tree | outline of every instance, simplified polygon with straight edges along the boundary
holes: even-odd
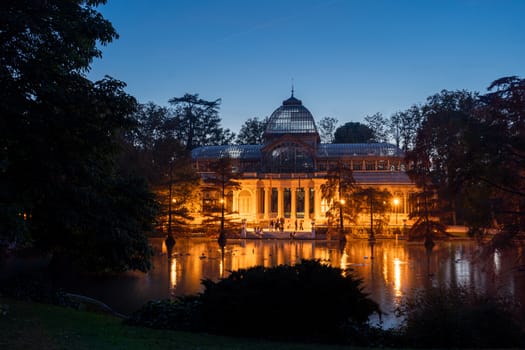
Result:
[[[334,132],[335,132],[338,121],[336,118],[330,117],[325,117],[320,120],[319,125],[319,130],[322,144],[323,143],[332,143],[334,140]]]
[[[354,204],[360,213],[365,211],[369,213],[370,221],[370,225],[369,240],[374,241],[376,232],[381,232],[382,228],[386,225],[388,221],[386,217],[386,214],[390,206],[392,195],[388,190],[382,190],[372,187],[358,188],[354,193]]]
[[[267,123],[269,118],[265,117],[264,119],[260,120],[256,117],[252,118],[249,118],[241,127],[236,139],[236,144],[251,145],[263,144],[263,134],[266,128]]]
[[[509,244],[513,238],[524,230],[523,209],[525,205],[525,188],[524,183],[525,159],[525,80],[512,76],[498,79],[489,86],[487,94],[480,96],[481,104],[477,110],[475,116],[477,124],[476,131],[473,137],[468,138],[466,142],[470,150],[476,150],[476,152],[467,152],[468,159],[464,161],[465,180],[462,185],[462,194],[466,197],[467,221],[472,232],[481,236],[487,233],[489,229],[495,228],[501,233],[494,238],[498,245]]]
[[[356,122],[350,122],[338,127],[335,131],[333,143],[368,143],[374,141],[374,132],[367,126],[363,124]]]
[[[423,119],[422,111],[420,106],[415,105],[403,112],[397,112],[390,117],[389,127],[391,136],[395,140],[396,146],[400,148],[405,152],[413,148],[417,133]]]
[[[464,176],[462,170],[468,148],[465,141],[474,126],[472,114],[476,105],[476,94],[465,91],[450,91],[444,90],[439,93],[429,97],[426,104],[422,108],[424,118],[418,131],[414,149],[408,152],[408,156],[412,164],[427,164],[421,171],[410,172],[414,176],[420,176],[431,184],[436,191],[440,207],[438,211],[442,220],[455,225],[457,221],[457,208],[462,206],[456,202],[462,198],[457,196],[460,191]],[[418,162],[416,158],[429,158],[422,162]]]
[[[240,188],[240,183],[235,180],[239,178],[239,174],[234,171],[233,166],[232,159],[228,157],[222,157],[209,165],[209,169],[211,172],[204,180],[206,186],[205,190],[212,192],[218,193],[218,207],[212,209],[220,209],[220,218],[219,243],[222,245],[226,238],[225,231],[225,216],[226,202],[227,198],[226,195],[228,192]]]
[[[0,236],[7,241],[30,244],[52,253],[55,261],[66,259],[68,265],[96,271],[138,269],[144,271],[150,267],[150,249],[144,232],[150,230],[155,213],[155,203],[144,182],[136,177],[124,176],[115,162],[118,149],[118,136],[137,125],[132,115],[136,105],[135,99],[124,92],[125,84],[108,77],[98,82],[91,82],[84,76],[93,58],[102,56],[98,44],[105,45],[117,37],[115,30],[94,8],[106,1],[77,1],[57,2],[35,1],[3,1],[0,10],[3,25],[0,34],[0,147],[1,151],[0,192]]]
[[[388,133],[387,129],[388,123],[387,119],[383,117],[382,113],[376,113],[372,115],[367,115],[364,119],[367,126],[372,130],[374,135],[372,139],[376,142],[388,142]]]
[[[168,101],[172,105],[174,115],[170,122],[173,124],[170,128],[173,133],[173,137],[179,140],[183,143],[188,151],[200,146],[228,144],[232,142],[234,135],[229,129],[225,129],[220,126],[219,107],[221,102],[220,98],[214,101],[208,101],[199,98],[199,94],[187,94],[181,97],[174,97]]]
[[[140,106],[135,115],[140,125],[126,136],[128,159],[127,164],[132,166],[134,170],[147,179],[149,186],[153,190],[160,205],[160,210],[157,222],[157,229],[166,232],[170,238],[172,229],[179,231],[187,230],[192,218],[190,213],[196,211],[198,194],[199,177],[192,167],[191,156],[184,146],[174,136],[174,124],[171,120],[172,116],[167,108],[158,106],[151,102]]]
[[[344,221],[355,222],[356,218],[355,207],[352,202],[352,194],[355,189],[355,181],[352,171],[346,163],[339,161],[327,171],[327,180],[321,187],[322,198],[331,204],[328,211],[326,214],[331,222],[338,218],[340,240],[345,241]]]

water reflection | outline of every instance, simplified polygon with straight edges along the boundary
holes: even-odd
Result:
[[[489,292],[504,292],[514,297],[516,302],[525,302],[525,274],[517,257],[522,256],[522,247],[510,252],[497,252],[487,257],[480,255],[476,242],[464,241],[438,242],[430,252],[423,245],[393,240],[377,240],[372,244],[365,240],[348,240],[342,250],[337,241],[277,240],[229,240],[222,252],[216,240],[178,239],[171,251],[166,248],[162,239],[154,239],[150,241],[156,252],[153,262],[155,268],[147,274],[132,272],[116,276],[99,278],[77,277],[56,280],[56,287],[97,298],[123,313],[131,313],[149,300],[173,297],[202,292],[201,279],[217,280],[235,270],[260,265],[268,267],[283,264],[294,264],[303,259],[318,259],[322,262],[345,269],[364,280],[366,290],[388,315],[385,320],[385,327],[394,326],[398,321],[391,315],[402,300],[415,289],[446,285],[470,285]],[[11,261],[4,261],[0,271],[9,270]]]
[[[277,240],[273,241],[251,240],[228,241],[223,254],[215,242],[203,240],[178,240],[171,255],[170,274],[170,295],[175,296],[198,293],[202,290],[201,279],[206,278],[217,280],[228,275],[231,271],[261,265],[268,267],[283,264],[294,264],[303,259],[318,259],[322,262],[336,266],[364,279],[365,289],[375,301],[379,303],[384,311],[390,314],[386,319],[387,326],[396,323],[392,314],[404,297],[415,289],[444,285],[471,285],[484,290],[510,293],[520,300],[525,294],[524,279],[516,276],[520,273],[515,268],[515,260],[509,254],[507,258],[500,253],[495,253],[490,261],[479,259],[479,250],[477,244],[469,241],[455,242],[439,242],[430,250],[419,244],[393,240],[369,242],[362,240],[348,241],[341,252],[338,242],[322,241],[295,241]],[[162,264],[155,264],[161,268]]]

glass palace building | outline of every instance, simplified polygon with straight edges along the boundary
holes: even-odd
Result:
[[[325,214],[328,209],[327,201],[321,197],[321,185],[327,182],[327,171],[338,162],[344,162],[352,169],[356,185],[388,190],[393,196],[392,210],[388,217],[391,226],[406,224],[410,203],[409,198],[415,188],[404,170],[403,152],[393,144],[385,143],[327,144],[321,143],[313,115],[292,93],[291,97],[283,102],[271,115],[263,135],[264,143],[257,145],[239,145],[205,146],[192,150],[193,165],[203,178],[209,170],[208,164],[222,157],[230,157],[233,162],[233,170],[239,174],[240,189],[229,191],[225,199],[226,212],[235,219],[244,220],[250,225],[266,228],[270,222],[281,218],[285,219],[285,228],[293,227],[292,223],[299,221],[304,230],[309,230],[313,224],[318,225],[327,224],[327,218]],[[219,193],[202,191],[202,209],[207,201],[219,201]],[[370,222],[369,215],[363,214],[359,221],[364,225]]]

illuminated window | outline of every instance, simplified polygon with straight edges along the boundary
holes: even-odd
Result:
[[[304,218],[305,212],[304,214],[305,204],[305,193],[304,188],[297,188],[296,193],[296,217],[299,218]]]
[[[284,217],[286,218],[290,218],[291,216],[291,192],[290,188],[285,188],[284,191]]]
[[[270,209],[271,213],[277,213],[278,211],[278,192],[277,188],[272,188],[271,191],[271,198]]]

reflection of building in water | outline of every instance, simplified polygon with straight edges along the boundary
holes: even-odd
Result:
[[[358,185],[388,190],[396,200],[392,204],[389,224],[402,226],[406,220],[411,204],[410,197],[415,188],[405,172],[403,161],[404,153],[394,145],[385,143],[347,144],[322,144],[312,115],[299,99],[295,98],[292,90],[292,96],[276,109],[270,117],[263,136],[264,142],[259,145],[239,145],[207,146],[196,148],[191,152],[195,169],[205,178],[210,171],[209,164],[222,157],[230,157],[233,161],[233,171],[240,173],[241,188],[227,193],[225,200],[225,209],[235,219],[244,219],[251,225],[260,225],[267,228],[270,222],[280,218],[285,218],[285,230],[294,230],[296,221],[300,223],[305,230],[310,230],[312,224],[325,224],[327,219],[325,215],[329,205],[321,198],[321,185],[326,182],[327,171],[337,163],[342,161],[351,169]],[[218,193],[203,191],[202,208],[212,207],[221,200]],[[369,217],[364,213],[360,223],[365,224],[369,222]]]

